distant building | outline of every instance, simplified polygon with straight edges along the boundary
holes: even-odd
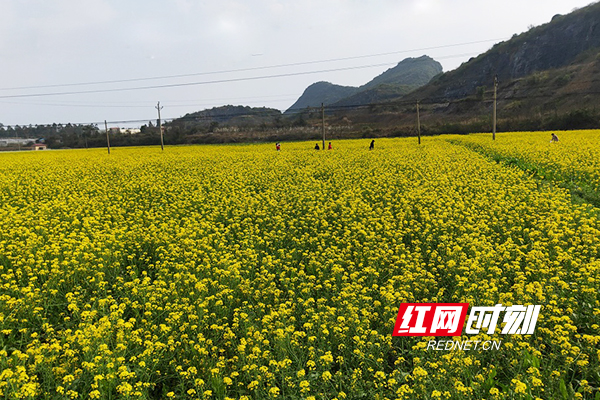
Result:
[[[127,128],[124,133],[132,134],[136,134],[141,133],[141,129],[139,128]],[[123,133],[123,130],[122,131]]]
[[[47,145],[44,143],[36,143],[32,145],[31,149],[35,151],[42,150],[47,150]]]
[[[109,133],[114,134],[119,134],[117,133],[124,134],[137,134],[141,132],[141,128],[124,128],[116,127],[113,127],[109,128]]]
[[[19,145],[25,146],[29,143],[33,141],[33,139],[21,138],[0,138],[0,147],[17,146],[21,146]]]

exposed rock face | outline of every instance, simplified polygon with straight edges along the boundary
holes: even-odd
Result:
[[[600,2],[562,16],[556,15],[551,22],[514,37],[508,41],[497,44],[491,50],[471,60],[455,70],[447,73],[422,89],[421,97],[442,97],[453,99],[473,95],[479,86],[491,87],[494,75],[498,75],[499,81],[507,81],[527,76],[539,71],[563,67],[571,64],[582,54],[600,47]]]
[[[395,85],[400,85],[418,87],[426,84],[435,76],[443,72],[442,64],[425,55],[417,58],[406,58],[394,67],[389,69],[366,84],[360,87],[361,90],[374,88],[382,84]]]

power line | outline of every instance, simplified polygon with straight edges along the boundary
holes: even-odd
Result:
[[[32,106],[68,107],[73,108],[79,107],[84,108],[145,108],[143,109],[149,108],[152,104],[140,105],[121,105],[99,104],[71,103],[53,103],[31,102],[0,101],[0,103],[5,104]],[[273,103],[283,101],[287,101],[296,99],[296,97],[281,97],[274,100],[258,100],[261,98],[247,98],[250,100],[245,100],[246,104],[250,104],[260,102],[261,104],[268,103]],[[200,103],[196,102],[192,103],[175,103],[163,102],[171,107],[193,107],[210,106],[214,104],[213,102],[209,103]],[[270,96],[274,98],[279,96]]]
[[[126,91],[142,90],[181,87],[234,82],[248,81],[277,78],[322,73],[361,69],[395,65],[398,63],[384,63],[377,64],[338,68],[322,70],[276,74],[253,77],[235,78],[207,81],[192,82],[172,84],[145,86],[139,87],[104,89],[66,92],[40,93],[12,95],[6,95],[0,96],[0,99],[13,98],[41,97],[80,94],[103,93]]]
[[[375,109],[378,107],[387,107],[414,106],[414,100],[397,100],[393,101],[366,104],[344,105],[337,106],[333,105],[325,106],[326,111],[330,112],[343,111],[348,111],[364,109]],[[223,113],[225,114],[212,115],[208,114],[202,115],[163,118],[163,121],[172,121],[176,120],[181,122],[207,120],[224,120],[239,116],[249,115],[246,113]],[[485,103],[489,103],[493,100],[487,99],[481,100],[470,96],[457,99],[437,98],[424,99],[420,101],[420,105],[446,105],[460,103],[467,101]],[[281,116],[285,117],[319,111],[319,106],[290,110],[285,113],[271,115],[271,117]],[[545,95],[527,95],[525,96],[512,96],[501,100],[505,101],[512,100],[522,100],[544,98],[549,97]],[[113,124],[145,123],[150,119],[146,118],[145,119],[125,120],[108,121],[108,123]],[[562,93],[561,96],[579,96],[589,94],[598,95],[600,91],[586,91],[582,92],[570,92]],[[99,125],[105,122],[103,120],[98,122],[72,123],[70,125]],[[2,125],[6,128],[19,126],[26,127],[29,125]],[[35,124],[41,126],[45,126],[45,124]]]
[[[44,103],[33,101],[5,101],[0,100],[0,103],[5,104],[23,105],[27,106],[32,105],[48,106],[81,107],[116,108],[148,108],[155,105],[153,102],[124,102],[120,101],[102,102],[88,102],[84,103],[78,102],[68,102]],[[173,102],[165,102],[171,107],[196,106],[212,105],[217,101],[245,101],[256,102],[262,99],[270,99],[277,98],[278,101],[285,100],[292,100],[297,98],[296,94],[288,94],[269,95],[263,96],[232,97],[205,99],[185,100],[177,100]],[[266,102],[272,102],[276,100],[270,100]]]
[[[174,87],[198,85],[263,79],[301,75],[350,70],[393,65],[397,63],[385,63],[379,64],[349,67],[317,71],[311,71],[254,77],[238,78],[223,80],[174,84],[163,85],[142,87],[106,89],[83,91],[33,94],[9,95],[0,96],[0,99],[15,98],[44,97],[51,96],[81,94],[126,91],[141,90]],[[148,105],[126,105],[124,106],[112,104],[89,104],[75,103],[71,104],[59,103],[23,103],[0,101],[0,103],[9,104],[33,105],[75,107],[122,108],[139,108],[148,107]],[[453,58],[467,56],[475,53],[464,53],[459,54],[437,57],[437,59]],[[262,96],[255,98],[275,97],[279,96]],[[183,106],[186,104],[174,104],[171,106]],[[245,99],[254,99],[254,97],[248,97]]]
[[[21,90],[49,88],[81,86],[120,83],[179,78],[230,73],[242,72],[307,65],[351,60],[376,57],[406,53],[440,49],[492,42],[501,42],[509,38],[498,38],[496,39],[490,39],[436,46],[405,50],[346,57],[321,60],[317,60],[284,64],[225,70],[160,76],[152,77],[112,80],[57,84],[0,88],[0,91]],[[474,53],[436,57],[436,60],[469,55]],[[575,42],[571,40],[556,41],[554,44],[561,44]],[[96,93],[91,91],[83,91],[79,93]],[[137,88],[126,89],[117,89],[118,90],[134,90]],[[72,94],[72,92],[67,92],[64,94]],[[158,87],[169,87],[166,85]],[[56,95],[52,93],[46,95]],[[1,99],[6,97],[0,96]]]
[[[103,108],[148,108],[154,104],[149,103],[134,105],[131,103],[110,104],[102,103],[67,103],[63,102],[57,103],[26,102],[0,101],[0,103],[6,104],[29,105],[51,106],[68,107]],[[281,97],[284,96],[292,96],[292,94],[283,94],[281,95],[262,96],[252,97],[224,98],[200,100],[193,100],[182,102],[178,102],[172,103],[168,102],[164,103],[171,107],[198,106],[210,106],[216,101],[224,101],[241,100],[255,102],[259,101],[259,99],[278,98],[277,100],[266,101],[266,103],[287,100],[292,100],[297,97]],[[550,84],[535,84],[532,86],[536,89],[551,88],[555,89],[557,86]],[[591,80],[578,80],[577,84],[593,84],[599,82],[596,78]],[[509,99],[520,99],[524,97],[512,95]],[[427,99],[423,99],[423,104],[427,104]],[[537,96],[545,97],[542,94]],[[486,91],[486,93],[491,93],[491,91]],[[440,97],[439,101],[444,100]],[[503,97],[498,100],[502,101]]]
[[[366,104],[344,105],[330,105],[325,107],[328,112],[356,110],[384,106],[391,106],[414,105],[414,100],[396,100],[392,101]],[[462,98],[452,100],[440,97],[435,97],[427,99],[421,99],[421,105],[449,104],[467,101],[477,101],[488,104],[489,100],[475,98],[474,96],[467,96]],[[538,98],[546,98],[550,95],[541,94],[535,95],[518,95],[519,90],[512,89],[513,94],[499,99],[499,101],[524,100]],[[593,94],[600,94],[600,92],[588,90],[589,91],[566,92],[560,93],[560,88],[558,88],[559,92],[553,94],[559,96],[565,96]],[[311,110],[311,106],[307,108],[287,110],[282,116],[290,116],[296,114],[301,114]],[[136,120],[108,121],[112,124],[121,123],[138,123],[148,121],[148,118]],[[213,118],[227,118],[228,114],[221,114],[218,116],[194,117],[190,117],[190,120]],[[552,88],[556,86],[549,84],[534,84],[535,89]],[[165,121],[179,120],[183,121],[188,120],[184,117],[164,118]],[[597,79],[576,81],[578,83],[598,83]],[[89,123],[80,123],[74,125],[99,125],[104,121]],[[20,125],[3,125],[6,127],[15,127]],[[229,116],[243,115],[247,114],[232,114]],[[264,77],[256,77],[252,79],[259,79]],[[23,124],[22,126],[27,126],[32,124]],[[262,96],[265,97],[277,97],[275,96]],[[36,124],[42,126],[45,124]],[[360,67],[351,67],[354,68],[362,68]]]
[[[360,59],[414,52],[456,47],[505,40],[505,37],[500,39],[490,39],[452,44],[389,52],[330,59],[309,61],[256,67],[204,72],[193,73],[140,78],[98,81],[59,84],[28,86],[4,88],[0,88],[0,91],[20,90],[80,86],[107,84],[122,83],[156,80],[180,78],[209,75],[251,71],[307,65]]]
[[[325,106],[325,111],[329,112],[344,111],[355,111],[363,109],[368,109],[375,112],[378,107],[400,107],[402,106],[413,107],[416,102],[412,100],[398,100],[400,101],[381,102],[377,103],[336,106]],[[201,115],[187,115],[180,117],[162,118],[162,121],[195,122],[199,122],[205,120],[210,120],[223,121],[240,116],[245,116],[249,113],[241,112],[233,112],[214,115],[207,114]],[[467,101],[485,103],[491,103],[491,99],[483,100],[477,99],[471,96],[457,99],[432,98],[423,100],[420,100],[420,105],[446,105],[460,103]],[[270,115],[258,115],[258,117],[288,117],[308,113],[318,113],[321,108],[315,106],[292,110],[288,112],[279,114],[274,112]],[[126,120],[106,121],[110,124],[122,124],[145,123],[152,119],[146,118],[144,119]],[[511,100],[516,99],[521,100],[543,98],[548,97],[543,95],[528,95],[511,97],[503,100]],[[561,95],[565,96],[583,95],[590,94],[599,95],[600,91],[587,91],[583,92],[568,92]],[[70,126],[101,125],[105,121],[97,122],[71,123]],[[20,125],[3,125],[3,128],[13,128],[18,126],[22,128],[26,128],[30,125]],[[50,126],[53,124],[37,124],[33,126]],[[56,124],[64,126],[68,124]]]
[[[304,75],[342,71],[379,67],[397,65],[397,63],[383,63],[381,64],[376,64],[328,69],[324,70],[297,72],[250,77],[224,79],[220,80],[181,83],[158,85],[124,88],[102,89],[78,91],[24,94],[10,95],[1,95],[0,99],[15,98],[41,97],[67,95],[83,94],[102,93],[143,90],[192,86],[212,84],[237,82],[277,78]],[[438,59],[466,56],[474,53],[469,53],[465,54],[440,57]]]
[[[65,107],[74,108],[72,107],[91,108],[148,108],[148,105],[119,105],[97,104],[85,104],[79,103],[75,104],[61,103],[50,103],[30,102],[26,103],[22,102],[0,101],[0,103],[5,104],[32,106],[32,105],[37,106]]]

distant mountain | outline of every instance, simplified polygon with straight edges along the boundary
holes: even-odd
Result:
[[[443,73],[439,63],[427,56],[405,60],[359,87],[341,86],[326,82],[318,82],[308,87],[301,96],[283,116],[278,110],[228,106],[187,115],[179,120],[183,126],[180,132],[192,132],[199,135],[208,132],[212,141],[277,140],[305,140],[319,137],[320,132],[312,129],[322,123],[320,112],[290,112],[324,104],[329,106],[326,124],[332,137],[359,137],[409,135],[415,134],[416,102],[420,101],[420,130],[426,134],[481,132],[492,131],[493,77],[498,76],[499,84],[497,94],[497,131],[510,131],[552,129],[587,129],[600,127],[600,39],[600,3],[595,3],[565,15],[557,15],[549,22],[497,44],[486,52],[464,63],[453,71]],[[350,107],[366,104],[370,107]],[[209,126],[197,128],[203,122]]]
[[[353,95],[359,91],[359,89],[355,87],[337,85],[328,82],[320,81],[322,82],[317,82],[307,87],[301,97],[287,110],[295,110],[304,109],[308,107],[316,107],[321,105],[321,103],[328,105],[332,104],[340,100]]]
[[[270,123],[276,118],[281,117],[282,114],[280,110],[264,107],[256,107],[225,105],[227,106],[216,107],[209,109],[187,114],[180,118],[173,120],[170,124],[183,126],[221,125],[236,125],[255,126],[264,123]]]
[[[418,86],[408,85],[399,85],[383,83],[368,89],[360,90],[356,93],[350,96],[344,98],[332,104],[335,107],[347,107],[359,105],[363,105],[377,103],[392,99],[395,99],[401,97],[418,88]]]
[[[389,69],[358,89],[362,90],[370,89],[383,84],[409,86],[417,87],[425,85],[435,76],[443,72],[441,64],[428,56],[425,55],[417,58],[406,58],[394,67]]]
[[[309,86],[300,97],[286,112],[303,109],[307,107],[318,107],[322,103],[326,105],[361,105],[403,95],[427,83],[435,76],[442,72],[442,67],[440,63],[427,56],[416,58],[407,58],[365,84],[359,87],[340,86],[327,82],[318,82]]]

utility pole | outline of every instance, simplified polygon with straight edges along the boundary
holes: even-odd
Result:
[[[158,111],[158,122],[160,134],[161,144],[161,150],[164,151],[164,147],[163,134],[161,119],[160,112],[163,107],[161,106],[159,101],[156,107],[155,107]]]
[[[321,127],[322,133],[322,150],[325,150],[325,128],[324,109],[324,103],[322,103],[321,106],[322,125]]]
[[[417,126],[418,142],[419,146],[421,143],[421,134],[420,121],[420,117],[419,102],[417,99]]]
[[[495,140],[496,134],[496,129],[497,109],[497,97],[498,79],[497,75],[495,75],[494,80],[494,90],[493,111],[493,134],[492,139]]]
[[[107,125],[107,121],[105,119],[105,128],[107,143],[108,154],[110,155],[110,146],[109,137],[109,133]]]

